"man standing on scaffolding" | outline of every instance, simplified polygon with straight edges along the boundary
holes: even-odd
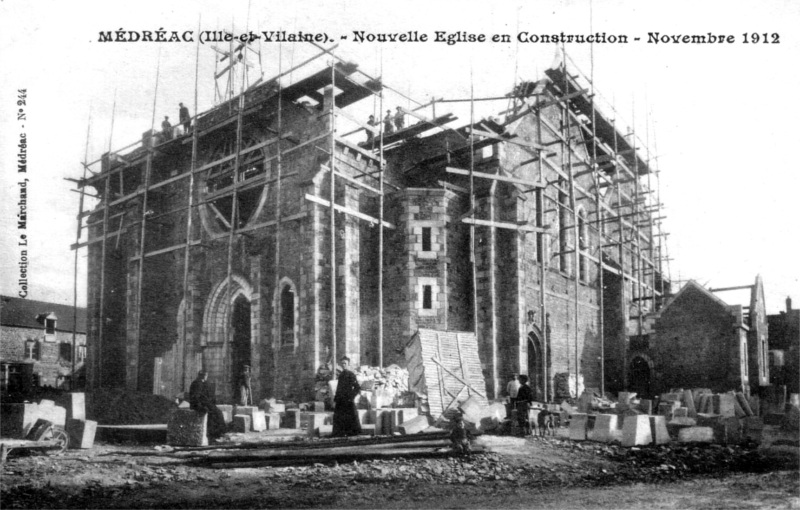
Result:
[[[167,116],[165,116],[161,124],[162,130],[162,134],[165,141],[172,139],[172,126],[168,119],[170,118]]]
[[[191,117],[188,109],[183,103],[179,103],[179,120],[181,125],[183,126],[184,134],[188,134],[189,132],[191,121]]]
[[[391,110],[387,110],[386,115],[384,119],[384,132],[385,130],[384,136],[392,134],[394,131],[394,127],[392,115]]]
[[[397,131],[401,131],[404,127],[404,114],[400,106],[396,106],[396,112],[394,116],[394,121]]]

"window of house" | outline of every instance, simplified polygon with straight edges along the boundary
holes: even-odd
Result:
[[[432,285],[423,285],[423,291],[422,308],[427,310],[432,309]]]
[[[77,348],[77,362],[84,362],[86,358],[86,346],[84,345],[78,345]]]
[[[40,352],[39,343],[35,340],[30,339],[26,341],[25,350],[25,355],[26,359],[37,360],[40,358]]]
[[[431,241],[432,231],[431,227],[422,227],[422,251],[431,251]]]
[[[45,330],[46,334],[50,335],[54,335],[55,334],[56,324],[56,320],[52,318],[49,318],[45,319]]]
[[[72,344],[68,342],[61,342],[59,345],[59,357],[63,360],[72,361]]]
[[[294,341],[295,313],[295,294],[291,286],[287,284],[281,289],[280,304],[280,309],[281,313],[280,322],[280,336],[282,345],[292,345]]]

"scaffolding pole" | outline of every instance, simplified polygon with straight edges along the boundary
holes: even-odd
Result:
[[[156,74],[156,81],[154,93],[150,132],[145,166],[144,185],[141,214],[139,256],[136,299],[137,315],[136,323],[137,329],[135,348],[135,374],[132,374],[133,380],[129,382],[133,385],[130,389],[138,390],[140,363],[140,356],[142,333],[142,302],[144,270],[146,233],[147,221],[147,206],[155,140],[153,135],[158,91],[160,67],[160,51]]]
[[[545,234],[540,232],[536,234],[537,242],[537,253],[539,257],[539,272],[540,280],[539,284],[542,331],[542,358],[543,390],[545,402],[550,402],[549,388],[550,384],[548,370],[549,338],[548,318],[546,302],[546,287],[549,256]],[[544,216],[545,192],[543,188],[537,188],[536,193],[537,200],[536,207],[537,226],[542,226],[544,222]],[[541,109],[535,109],[537,128],[537,141],[540,145],[543,143]],[[543,183],[544,177],[543,157],[540,150],[537,159],[538,180]]]
[[[580,257],[580,237],[578,217],[575,195],[575,183],[572,160],[572,154],[571,117],[569,113],[569,101],[563,101],[561,127],[563,131],[562,138],[565,144],[567,173],[569,186],[569,202],[572,214],[572,227],[574,238],[573,274],[574,308],[574,338],[575,388],[575,397],[579,397],[579,378],[580,374],[579,349],[579,327]],[[562,54],[564,58],[564,71],[565,76],[563,93],[568,96],[570,92],[569,81],[569,74],[566,69],[566,51],[562,44]],[[560,235],[566,235],[566,229],[560,224]]]
[[[337,319],[336,282],[337,278],[336,251],[335,187],[336,165],[335,151],[336,133],[335,94],[335,56],[331,51],[332,60],[330,65],[331,69],[330,104],[330,189],[329,197],[330,201],[329,213],[330,217],[330,230],[329,234],[330,240],[330,309],[331,336],[332,352],[332,379],[337,380],[336,368],[337,364]]]
[[[77,304],[78,256],[78,251],[76,248],[74,256],[73,281],[73,320],[71,368],[70,391],[74,391],[77,387],[76,380],[77,335],[78,309]],[[91,129],[91,112],[90,112],[87,130],[83,167],[82,179],[85,180],[87,171],[86,162],[88,159],[88,152]],[[76,244],[80,243],[81,231],[81,217],[83,212],[84,202],[84,193],[80,193],[78,223],[76,237]]]
[[[182,319],[183,325],[182,352],[180,352],[182,366],[181,377],[181,390],[186,392],[187,372],[187,353],[188,323],[189,310],[192,306],[192,294],[189,290],[189,268],[191,260],[192,223],[195,177],[195,171],[197,160],[198,143],[199,139],[197,125],[192,130],[192,147],[188,189],[188,202],[186,240],[186,244],[184,252],[183,285],[183,315]],[[198,39],[196,51],[195,80],[194,87],[194,111],[196,116],[198,109],[199,54],[200,47]]]

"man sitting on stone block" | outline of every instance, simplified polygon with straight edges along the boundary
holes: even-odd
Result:
[[[207,422],[207,432],[209,441],[214,441],[223,435],[226,431],[226,426],[223,414],[216,406],[215,397],[207,381],[208,373],[204,370],[200,370],[197,377],[190,386],[189,397],[190,408],[199,413],[208,415]]]

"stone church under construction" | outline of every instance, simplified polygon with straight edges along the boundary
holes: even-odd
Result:
[[[627,326],[632,317],[658,310],[671,285],[662,268],[658,195],[645,148],[596,108],[587,82],[563,67],[551,68],[541,80],[516,85],[496,117],[459,123],[442,102],[402,110],[404,125],[389,132],[351,112],[351,106],[387,92],[382,82],[363,73],[353,64],[339,61],[287,86],[271,79],[191,119],[191,128],[166,133],[146,131],[137,145],[102,155],[96,173],[80,182],[101,196],[98,206],[79,215],[88,236],[74,248],[88,247],[88,375],[90,388],[119,387],[173,396],[187,389],[199,369],[207,369],[221,403],[233,399],[235,379],[245,364],[252,367],[255,398],[312,399],[318,369],[345,354],[357,365],[405,365],[404,347],[418,328],[475,332],[489,397],[500,396],[511,373],[529,374],[538,399],[556,399],[567,381],[613,392],[629,385],[630,366]]]

